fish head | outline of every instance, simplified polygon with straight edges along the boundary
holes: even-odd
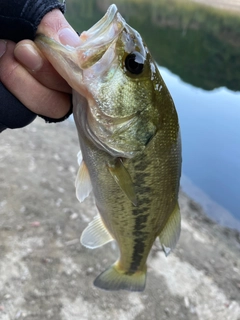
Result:
[[[157,67],[149,51],[138,32],[128,25],[119,12],[115,5],[111,5],[103,18],[87,31],[83,32],[80,37],[80,45],[76,48],[61,44],[43,35],[38,36],[35,41],[56,69],[67,81],[74,91],[74,105],[73,114],[79,132],[85,139],[89,139],[97,146],[115,157],[131,158],[143,151],[158,130],[162,123],[161,111],[158,103],[161,98],[161,90],[166,87],[160,75]]]

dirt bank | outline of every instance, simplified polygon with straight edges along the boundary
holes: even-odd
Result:
[[[205,216],[200,207],[181,193],[180,200],[183,219],[181,238],[175,251],[166,259],[158,246],[154,246],[148,261],[148,276],[146,290],[142,293],[118,292],[114,293],[102,291],[93,287],[92,282],[97,275],[116,259],[117,253],[115,246],[110,244],[102,248],[92,251],[82,247],[79,242],[79,236],[87,224],[97,212],[91,197],[80,206],[75,197],[74,183],[77,167],[76,155],[78,151],[77,135],[73,123],[69,122],[56,125],[47,125],[38,119],[31,125],[21,130],[3,132],[0,136],[0,300],[0,320],[22,319],[33,320],[51,319],[56,320],[108,319],[133,320],[159,319],[220,320],[240,320],[240,239],[238,233],[220,227],[212,222]]]

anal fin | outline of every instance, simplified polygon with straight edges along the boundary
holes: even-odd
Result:
[[[100,216],[100,214],[93,219],[82,233],[80,241],[82,245],[88,248],[93,249],[94,249],[103,245],[113,240],[115,240],[114,239],[108,231],[104,225]]]
[[[181,220],[180,211],[178,203],[177,203],[166,224],[160,234],[159,237],[162,248],[166,256],[170,253],[172,249],[174,249],[178,241],[180,235],[181,227]]]

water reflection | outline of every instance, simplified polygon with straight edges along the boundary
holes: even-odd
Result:
[[[159,0],[157,5],[155,1],[144,1],[132,2],[124,0],[115,1],[120,11],[129,23],[140,32],[158,63],[180,77],[174,76],[165,69],[161,69],[162,74],[176,103],[180,119],[183,138],[183,173],[195,184],[216,202],[231,212],[240,221],[240,207],[238,199],[238,188],[240,184],[240,145],[239,141],[240,133],[239,123],[240,119],[239,93],[235,93],[225,88],[236,91],[240,89],[240,17],[235,15],[190,3],[186,6],[174,1]],[[84,1],[68,0],[67,18],[77,31],[86,30],[102,17],[111,1],[83,0]],[[211,205],[211,214],[217,216],[219,209],[213,210]]]

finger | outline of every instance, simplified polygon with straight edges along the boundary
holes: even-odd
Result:
[[[13,51],[14,51],[15,44],[11,41],[7,41],[7,46],[6,51],[1,58],[0,63],[0,80],[13,95],[18,99],[28,108],[35,113],[43,115],[48,117],[57,119],[65,116],[68,112],[71,106],[71,102],[70,95],[66,93],[61,92],[47,88],[37,81],[14,57]]]
[[[23,40],[16,45],[14,52],[15,57],[21,64],[25,66],[30,74],[43,85],[51,89],[63,92],[70,93],[72,90],[65,80],[61,77],[48,61],[41,53],[34,43],[29,40]]]
[[[57,41],[62,43],[63,44],[68,44],[68,45],[76,47],[81,44],[79,37],[76,32],[69,24],[62,13],[59,10],[55,9],[44,16],[39,26],[38,25],[37,33],[41,33],[56,40]]]

